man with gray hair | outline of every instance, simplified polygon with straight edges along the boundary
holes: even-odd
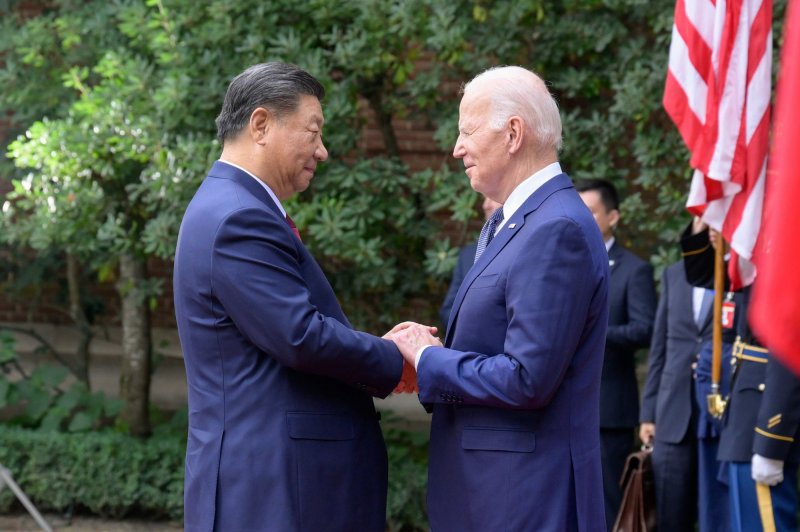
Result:
[[[444,347],[439,347],[433,335],[419,327],[392,334],[407,362],[416,366],[421,402],[432,409],[429,467],[428,510],[433,532],[501,530],[526,531],[605,531],[599,433],[599,388],[608,315],[608,256],[596,222],[557,161],[561,140],[561,123],[557,106],[541,78],[521,67],[500,67],[482,73],[465,86],[459,114],[459,136],[452,155],[463,160],[472,188],[502,205],[487,222],[480,236],[474,264],[461,285],[451,310]]]
[[[387,485],[387,454],[371,396],[386,397],[400,381],[404,361],[393,342],[352,329],[324,275],[301,241],[300,234],[281,203],[309,186],[317,166],[328,154],[322,140],[324,88],[315,78],[294,65],[272,62],[253,66],[236,77],[229,86],[217,124],[223,150],[186,210],[180,229],[174,269],[174,291],[176,316],[185,362],[189,392],[189,420],[185,480],[185,527],[187,531],[321,530],[346,531],[384,531]],[[393,329],[422,327],[408,322]]]

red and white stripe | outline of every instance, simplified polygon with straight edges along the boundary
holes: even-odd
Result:
[[[761,222],[769,134],[772,54],[772,0],[677,0],[663,104],[667,112],[676,125],[691,154],[691,166],[695,169],[687,202],[687,210],[700,216],[713,228],[720,231],[733,250],[729,273],[734,288],[750,284],[756,275],[751,261]]]

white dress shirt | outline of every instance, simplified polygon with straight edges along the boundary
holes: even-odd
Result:
[[[701,287],[693,287],[693,317],[696,324],[700,319],[700,314],[703,300],[706,289]]]

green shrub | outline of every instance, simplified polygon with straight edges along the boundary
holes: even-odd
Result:
[[[383,427],[387,446],[389,463],[389,478],[387,508],[387,523],[389,532],[415,532],[429,529],[426,510],[427,465],[428,449],[428,434]]]
[[[186,431],[176,427],[186,420],[184,413],[179,412],[170,423],[157,428],[151,438],[143,440],[110,431],[76,434],[36,431],[0,424],[0,463],[11,471],[16,481],[40,510],[62,512],[72,507],[77,511],[105,517],[119,518],[128,515],[145,515],[151,519],[182,519],[185,442]],[[388,530],[395,532],[413,532],[427,529],[425,498],[427,455],[427,435],[390,428],[385,430],[389,459],[389,487],[387,516]],[[0,513],[5,513],[18,505],[12,491],[0,489]]]
[[[185,442],[183,438],[169,437],[154,437],[144,441],[110,431],[82,434],[69,434],[28,430],[0,425],[0,463],[10,470],[17,482],[40,510],[63,511],[72,506],[78,511],[84,510],[96,515],[108,517],[121,517],[128,514],[143,514],[155,519],[160,518],[180,519],[182,515]],[[7,512],[15,503],[15,497],[9,489],[0,492],[0,511]]]

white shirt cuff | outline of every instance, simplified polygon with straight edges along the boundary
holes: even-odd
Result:
[[[427,347],[432,347],[431,345],[428,345],[421,347],[417,352],[415,356],[414,364],[415,372],[417,368],[421,357],[425,349],[429,348]]]

